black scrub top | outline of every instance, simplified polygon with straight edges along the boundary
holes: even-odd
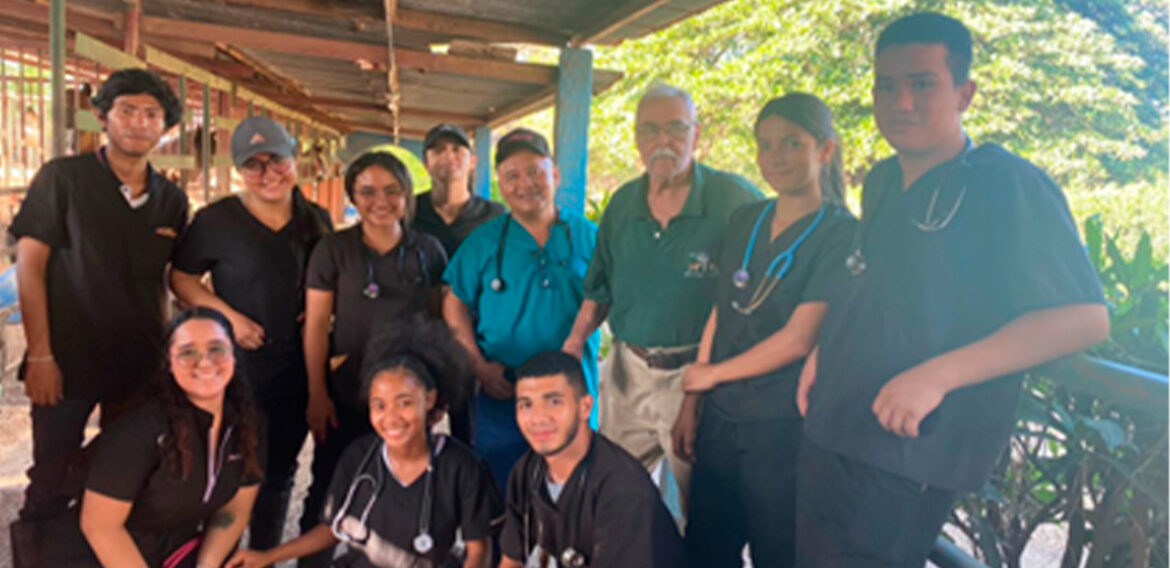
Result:
[[[197,427],[190,452],[191,462],[187,479],[182,479],[163,462],[163,446],[171,435],[167,416],[161,402],[156,400],[147,403],[126,414],[99,435],[87,476],[86,489],[117,500],[133,502],[133,506],[125,525],[142,555],[150,566],[160,566],[165,558],[177,548],[201,533],[204,522],[230,501],[241,487],[259,485],[261,478],[246,472],[240,447],[241,439],[235,416],[226,410],[217,448],[209,448],[208,435],[212,422],[211,415],[192,406],[188,409],[195,415]]]
[[[247,209],[239,196],[232,195],[209,205],[197,213],[175,249],[174,268],[189,274],[200,275],[210,271],[215,293],[229,305],[264,328],[265,344],[255,351],[243,351],[243,364],[250,382],[262,392],[269,381],[291,365],[303,367],[300,317],[304,309],[305,273],[311,251],[321,237],[332,231],[328,212],[305,199],[299,189],[294,188],[292,195],[293,216],[283,228],[274,231],[255,218]]]
[[[526,565],[536,545],[558,563],[566,549],[572,548],[583,555],[589,567],[672,568],[686,566],[680,535],[672,517],[660,498],[658,490],[641,464],[618,446],[600,434],[593,434],[590,450],[565,483],[556,504],[552,502],[547,487],[547,469],[544,458],[530,451],[514,466],[508,481],[504,528],[499,541],[503,554]]]
[[[432,203],[433,190],[418,194],[416,204],[416,211],[412,221],[412,228],[435,237],[439,240],[448,258],[452,258],[462,241],[476,228],[506,211],[502,205],[473,194],[468,202],[453,222],[449,224],[436,212]]]
[[[711,362],[717,363],[742,354],[784,327],[797,307],[805,302],[825,302],[834,279],[842,277],[839,269],[846,257],[856,224],[854,217],[844,207],[828,204],[820,222],[795,251],[790,269],[758,308],[749,314],[743,314],[732,305],[746,306],[774,258],[790,248],[796,239],[809,228],[819,214],[816,210],[792,224],[774,240],[770,242],[770,226],[775,213],[775,206],[762,221],[760,215],[772,200],[744,205],[733,214],[728,224],[719,259],[722,270],[716,286],[717,328],[712,345]],[[727,420],[739,422],[780,418],[795,418],[799,416],[795,403],[795,390],[805,359],[801,358],[777,370],[757,376],[719,385],[704,395],[704,411],[715,410]],[[735,287],[733,275],[741,266],[757,219],[761,226],[747,269],[751,278],[743,289]]]
[[[395,568],[414,565],[424,559],[439,567],[462,566],[451,554],[458,529],[464,542],[490,538],[492,532],[492,522],[501,515],[502,507],[489,470],[470,448],[447,436],[436,436],[432,441],[434,451],[430,529],[434,547],[428,555],[419,555],[412,546],[420,531],[420,522],[427,475],[421,475],[408,486],[401,485],[391,472],[384,456],[382,440],[374,433],[357,440],[346,449],[333,475],[320,522],[349,535],[363,535],[359,522],[365,507],[373,501],[366,523],[368,540],[348,543],[352,552],[349,558],[354,568]],[[346,506],[343,515],[338,519],[342,506]],[[366,481],[356,482],[362,475]]]
[[[51,247],[46,276],[51,347],[64,378],[64,396],[115,402],[127,399],[157,367],[162,358],[163,307],[165,290],[164,273],[177,239],[186,226],[188,206],[186,194],[152,169],[148,171],[147,201],[137,209],[130,207],[120,190],[122,183],[96,153],[51,160],[37,174],[9,230],[15,238],[31,237]]]
[[[1014,427],[1022,377],[1018,373],[952,392],[921,424],[919,438],[901,438],[881,428],[870,407],[881,388],[899,373],[933,357],[982,339],[1027,312],[1071,304],[1104,302],[1100,283],[1081,243],[1063,193],[1051,179],[1032,164],[996,145],[983,145],[932,169],[903,192],[901,168],[895,158],[879,163],[865,180],[864,209],[858,242],[868,267],[855,277],[841,264],[820,339],[817,379],[811,391],[805,436],[820,446],[921,483],[949,490],[978,490],[1003,451]],[[950,223],[940,230],[923,232],[915,223],[925,219],[936,188],[939,193],[931,220],[936,226],[954,210]]]
[[[399,244],[383,255],[377,255],[363,243],[360,224],[322,238],[310,258],[307,279],[307,288],[332,292],[334,296],[333,321],[330,350],[330,356],[347,355],[345,361],[334,372],[329,386],[344,404],[361,407],[359,374],[365,344],[378,327],[404,321],[418,313],[427,313],[430,305],[435,304],[447,258],[440,244],[434,237],[411,230],[405,231]],[[373,299],[363,294],[369,283],[371,266],[379,291],[378,297]]]

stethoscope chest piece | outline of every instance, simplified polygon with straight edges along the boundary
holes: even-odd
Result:
[[[416,552],[423,555],[429,554],[432,550],[434,546],[433,538],[430,536],[429,532],[423,532],[415,537],[413,540],[413,545]]]
[[[586,564],[584,555],[577,551],[576,549],[569,547],[562,552],[560,560],[562,565],[568,568],[584,568]]]
[[[746,269],[740,268],[733,273],[733,283],[736,288],[741,289],[745,289],[750,279],[750,275]]]
[[[379,287],[375,282],[370,282],[363,290],[363,295],[370,299],[376,299],[379,297],[380,291]]]
[[[852,254],[848,256],[845,262],[845,265],[848,271],[854,276],[860,276],[867,268],[867,263],[865,258],[860,249],[856,249]]]

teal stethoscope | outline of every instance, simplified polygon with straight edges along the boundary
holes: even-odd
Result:
[[[743,315],[750,315],[763,304],[778,284],[790,270],[795,260],[795,253],[801,245],[819,225],[825,214],[826,207],[822,205],[816,216],[806,229],[797,237],[789,247],[774,257],[746,304],[740,304],[738,300],[732,300],[731,307]],[[752,277],[747,269],[763,222],[775,207],[776,201],[772,200],[758,216],[744,255],[740,268],[734,272],[732,278],[734,286],[741,290],[745,290]]]

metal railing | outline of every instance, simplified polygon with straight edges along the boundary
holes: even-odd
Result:
[[[1116,405],[1121,408],[1165,417],[1170,414],[1170,378],[1157,373],[1088,355],[1079,354],[1058,360],[1043,366],[1038,370],[1048,376],[1056,378],[1060,385],[1074,391],[1092,396]],[[987,568],[984,564],[959,547],[945,535],[939,535],[929,556],[930,561],[941,568]]]

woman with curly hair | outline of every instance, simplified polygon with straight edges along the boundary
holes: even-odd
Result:
[[[236,346],[230,322],[219,311],[199,306],[179,313],[170,323],[165,343],[166,369],[157,375],[149,401],[127,414],[98,437],[88,474],[80,514],[80,528],[101,565],[116,568],[220,566],[237,544],[247,524],[263,471],[258,451],[259,439],[250,389],[237,370]]]
[[[487,468],[471,449],[455,439],[429,432],[444,410],[462,405],[471,381],[470,365],[465,354],[442,322],[419,318],[376,334],[366,348],[362,371],[363,397],[367,400],[369,421],[375,432],[355,441],[346,449],[333,475],[319,525],[294,540],[267,551],[240,550],[227,564],[229,568],[255,568],[332,549],[337,542],[345,542],[349,551],[335,566],[405,568],[419,566],[482,568],[488,564],[492,520],[501,514],[500,498]]]

